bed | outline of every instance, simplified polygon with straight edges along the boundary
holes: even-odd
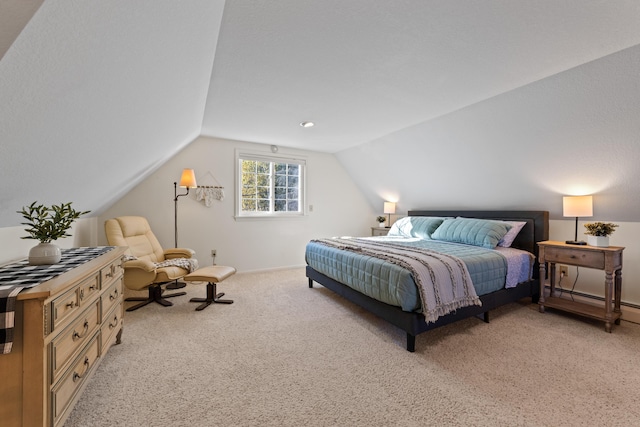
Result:
[[[418,334],[471,316],[481,316],[485,322],[489,322],[489,311],[505,304],[529,297],[536,303],[539,291],[537,256],[537,242],[548,240],[548,211],[509,211],[415,210],[409,211],[404,223],[425,224],[424,230],[414,227],[419,239],[432,240],[436,242],[418,242],[419,246],[432,245],[422,251],[429,253],[438,251],[443,245],[441,239],[452,247],[463,246],[452,250],[454,254],[448,254],[449,248],[445,247],[443,258],[455,260],[463,259],[472,282],[473,291],[471,296],[458,292],[459,299],[464,299],[466,303],[449,304],[447,314],[433,314],[431,308],[422,309],[421,298],[426,298],[429,306],[434,295],[425,294],[423,283],[426,279],[415,280],[416,269],[406,261],[400,262],[394,251],[400,251],[393,237],[383,238],[358,239],[358,248],[351,247],[350,241],[340,239],[330,242],[326,239],[312,240],[307,246],[305,256],[307,262],[306,273],[309,289],[316,282],[396,326],[406,332],[406,349],[411,352],[415,351],[415,339]],[[520,231],[512,230],[513,240],[507,247],[526,252],[530,260],[527,277],[510,278],[511,284],[507,288],[507,273],[512,276],[511,261],[506,261],[508,257],[492,254],[491,246],[496,244],[496,237],[506,237],[497,222],[505,222],[507,233],[517,223]],[[504,262],[493,259],[493,266],[487,270],[497,270],[488,273],[464,259],[466,252],[473,254],[470,259],[478,258],[475,246],[482,247],[481,256],[503,258]],[[492,226],[490,232],[478,232],[479,237],[471,236],[473,249],[465,248],[473,221]],[[461,223],[468,228],[461,241],[455,240],[461,237],[455,231]],[[388,253],[376,255],[372,252],[386,252],[379,247],[389,244]],[[432,273],[431,278],[436,286],[441,277]],[[399,228],[394,225],[391,231],[397,235]],[[429,222],[433,219],[440,219],[436,225]],[[366,272],[359,267],[366,264]],[[440,284],[441,289],[449,286]],[[501,233],[493,235],[496,230]],[[486,280],[489,284],[480,283]]]

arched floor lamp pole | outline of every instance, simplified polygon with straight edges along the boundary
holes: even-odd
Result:
[[[184,169],[182,173],[179,186],[182,188],[186,188],[186,192],[182,194],[177,194],[178,183],[174,181],[174,247],[178,248],[178,227],[177,223],[178,217],[178,198],[184,196],[188,196],[190,188],[196,188],[197,186],[194,170],[192,169]],[[186,286],[185,282],[180,282],[176,280],[174,283],[167,285],[167,289],[178,289]]]

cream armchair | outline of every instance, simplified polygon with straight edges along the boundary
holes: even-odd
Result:
[[[129,248],[125,254],[133,259],[124,262],[124,283],[127,288],[137,291],[148,289],[150,295],[146,298],[127,298],[126,301],[143,301],[127,309],[127,311],[133,311],[152,302],[158,303],[164,306],[174,305],[165,298],[185,295],[185,291],[168,295],[164,294],[161,285],[177,280],[188,274],[189,270],[176,266],[156,267],[156,263],[176,258],[191,258],[196,254],[191,249],[181,248],[164,250],[151,230],[147,218],[136,216],[124,216],[110,219],[105,222],[105,232],[108,243],[113,246],[125,246]]]

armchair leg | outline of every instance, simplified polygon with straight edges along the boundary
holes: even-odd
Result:
[[[155,284],[148,288],[149,294],[147,298],[140,297],[136,297],[126,298],[125,301],[141,301],[140,303],[130,307],[125,310],[128,311],[133,311],[146,305],[152,302],[155,302],[166,307],[174,305],[173,303],[165,299],[168,298],[180,296],[186,294],[186,292],[180,292],[172,294],[163,294],[163,290],[159,284]]]

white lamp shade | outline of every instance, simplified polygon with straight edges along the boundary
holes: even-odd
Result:
[[[384,213],[387,214],[395,214],[396,206],[397,205],[393,202],[384,202]]]
[[[563,196],[563,216],[568,217],[591,217],[593,214],[593,207],[592,196]]]
[[[185,168],[182,173],[179,185],[182,188],[196,188],[197,186],[194,170]]]

